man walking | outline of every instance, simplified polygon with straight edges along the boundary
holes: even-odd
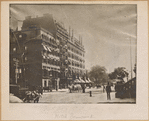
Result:
[[[111,90],[111,87],[108,81],[106,88],[107,96],[107,100],[111,100],[110,94]]]
[[[105,86],[103,84],[103,94],[105,91]]]

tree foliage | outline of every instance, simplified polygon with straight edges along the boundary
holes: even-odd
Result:
[[[92,67],[90,72],[89,73],[89,78],[93,80],[95,84],[102,84],[107,82],[108,80],[108,76],[106,72],[107,71],[105,67],[102,67],[98,65]]]
[[[114,72],[112,72],[109,74],[108,75],[110,79],[118,79],[116,78],[122,79],[126,77],[128,77],[129,73],[127,72],[125,67],[119,67],[115,69],[114,68]]]

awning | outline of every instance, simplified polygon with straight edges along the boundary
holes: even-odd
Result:
[[[75,78],[74,83],[80,83],[80,82],[77,78],[76,80]]]
[[[85,83],[86,82],[79,77],[79,79],[81,83]]]
[[[58,48],[56,49],[54,50],[59,53],[60,50]]]
[[[47,46],[48,51],[51,52],[51,49]]]
[[[71,60],[68,60],[69,64],[71,64]]]
[[[86,83],[91,83],[87,80],[85,80]]]
[[[59,73],[61,72],[58,70],[53,70],[55,71]]]
[[[47,52],[47,47],[46,46],[42,44],[42,45],[45,51],[46,50]]]
[[[50,71],[52,70],[48,68],[47,70]]]
[[[88,82],[91,83],[93,82],[88,78]]]
[[[42,55],[43,58],[46,59],[46,56]]]

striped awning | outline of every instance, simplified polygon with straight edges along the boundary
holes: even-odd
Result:
[[[74,82],[75,83],[80,83],[80,80],[79,79],[75,79]]]
[[[88,82],[91,83],[93,82],[88,78]]]
[[[46,56],[44,55],[41,56],[45,59],[46,59]]]
[[[54,50],[59,53],[61,51],[58,49],[58,48]]]
[[[51,71],[51,69],[47,68],[48,71]]]
[[[46,46],[42,44],[43,48],[43,49],[47,51],[48,50]]]
[[[85,81],[79,77],[79,79],[81,83],[85,83]]]
[[[51,52],[51,51],[50,47],[47,46],[48,51]]]
[[[86,83],[91,83],[87,80],[85,80]]]

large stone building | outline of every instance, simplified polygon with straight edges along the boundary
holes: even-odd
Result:
[[[73,34],[73,29],[72,32],[69,28],[69,33],[65,28],[65,27],[54,19],[52,15],[48,14],[46,14],[41,17],[34,18],[28,17],[23,21],[22,30],[20,31],[12,32],[10,44],[10,69],[10,76],[11,80],[20,80],[13,76],[18,74],[15,71],[15,69],[20,67],[21,73],[21,80],[24,81],[19,83],[23,85],[34,86],[40,86],[44,87],[51,86],[54,88],[59,88],[58,86],[64,87],[68,85],[70,83],[76,78],[83,77],[85,74],[85,62],[84,58],[85,52],[81,37],[80,36],[78,40]],[[16,55],[17,56],[19,63],[17,67],[12,64],[16,63],[13,58],[16,58]],[[17,81],[12,81],[13,83]],[[15,54],[18,53],[20,54]]]

